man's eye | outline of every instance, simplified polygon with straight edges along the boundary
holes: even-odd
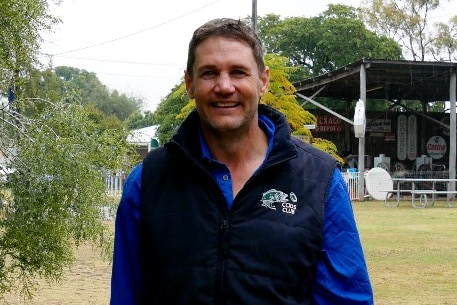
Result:
[[[237,76],[244,76],[245,74],[245,72],[241,70],[233,70],[231,73],[232,75]]]
[[[217,73],[216,72],[212,70],[207,70],[209,71],[203,71],[205,72],[201,73],[200,77],[203,79],[208,79],[206,80],[213,79],[217,76]]]
[[[207,70],[209,71],[204,71],[202,74],[203,77],[208,77],[215,76],[216,74],[216,72],[211,70]]]

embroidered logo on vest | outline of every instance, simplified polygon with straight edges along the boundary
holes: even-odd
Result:
[[[292,202],[296,203],[297,199],[296,195],[292,192],[288,195],[281,191],[275,189],[271,189],[264,193],[263,193],[261,201],[262,202],[262,206],[273,210],[277,210],[277,204],[279,204],[282,212],[289,214],[294,214],[296,210],[296,204],[290,203]]]

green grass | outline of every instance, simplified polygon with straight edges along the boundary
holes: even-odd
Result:
[[[405,305],[444,305],[457,304],[457,209],[445,207],[445,202],[437,202],[435,206],[422,209],[412,208],[409,201],[400,202],[400,207],[387,207],[380,201],[367,201],[353,203],[354,209],[360,233],[375,294],[375,304],[380,305],[400,304]]]
[[[422,209],[412,208],[409,201],[402,201],[399,207],[386,207],[383,202],[375,201],[355,202],[353,205],[366,257],[375,296],[375,305],[457,305],[457,209],[445,207],[445,202],[439,201],[435,206]],[[111,267],[109,262],[103,261],[93,249],[84,245],[77,252],[77,263],[67,270],[62,283],[49,285],[44,282],[39,288],[32,303],[26,303],[13,296],[9,300],[12,305],[26,304],[43,305],[71,304],[76,305],[105,305],[109,303],[109,291]]]

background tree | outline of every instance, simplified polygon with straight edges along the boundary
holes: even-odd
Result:
[[[303,71],[308,75],[301,75],[299,79],[290,79],[294,82],[313,75],[317,75],[328,72],[363,58],[392,59],[400,59],[402,55],[400,46],[393,40],[370,31],[365,27],[362,20],[358,18],[356,9],[349,6],[330,4],[328,9],[318,16],[309,18],[301,17],[288,17],[282,20],[278,16],[270,15],[259,19],[259,35],[264,43],[268,53],[278,54],[288,58],[292,67],[303,67]]]
[[[6,92],[10,89],[15,89],[20,86],[18,76],[31,69],[37,62],[37,57],[39,53],[39,47],[42,40],[41,34],[51,30],[52,26],[60,21],[59,19],[49,14],[48,1],[38,0],[11,0],[7,1],[0,1],[0,91]],[[54,3],[61,2],[56,0]]]
[[[104,113],[108,115],[116,115],[120,120],[124,121],[133,113],[140,110],[142,103],[141,99],[133,97],[129,97],[125,94],[121,94],[116,90],[110,91],[97,77],[95,73],[72,67],[61,66],[54,68],[55,74],[62,80],[62,90],[61,95],[75,95],[79,97],[82,104],[93,104]]]
[[[7,184],[0,184],[0,257],[0,296],[13,289],[22,291],[26,296],[32,296],[37,277],[52,281],[60,280],[64,267],[72,263],[74,247],[88,241],[111,253],[111,229],[101,221],[100,207],[113,205],[113,200],[105,192],[105,171],[131,167],[127,158],[131,151],[125,140],[127,135],[107,124],[101,127],[97,120],[96,112],[82,105],[60,102],[53,104],[40,100],[21,101],[20,109],[36,108],[36,102],[48,104],[28,117],[13,111],[5,112],[0,120],[2,139],[0,147],[9,159],[9,166],[15,169],[14,173],[8,176]]]
[[[361,10],[362,16],[369,26],[374,29],[376,33],[388,36],[396,40],[403,48],[404,57],[410,59],[417,61],[425,61],[428,55],[433,55],[436,59],[441,56],[435,52],[440,50],[440,54],[449,43],[446,39],[452,36],[453,30],[455,35],[455,28],[443,26],[443,23],[438,23],[436,31],[431,20],[431,13],[440,7],[440,0],[365,0]],[[452,58],[452,55],[444,53],[444,58]],[[449,23],[455,25],[455,20],[453,17]],[[452,46],[447,51],[455,52]]]
[[[457,61],[457,15],[451,18],[448,23],[439,22],[435,23],[434,42],[431,48],[432,57],[436,60]]]
[[[130,169],[131,146],[126,143],[127,133],[124,129],[121,121],[138,108],[138,99],[131,100],[116,92],[110,92],[98,82],[94,74],[75,69],[60,69],[60,71],[75,72],[76,79],[66,79],[51,69],[42,70],[37,58],[42,34],[59,20],[48,14],[48,2],[43,0],[9,0],[0,2],[0,93],[14,91],[16,99],[0,108],[0,155],[13,171],[0,186],[0,300],[6,291],[19,290],[26,296],[31,296],[38,278],[54,281],[61,279],[63,269],[71,264],[75,247],[87,241],[111,254],[111,229],[101,221],[100,207],[114,204],[105,191],[105,171]],[[103,109],[107,114],[100,111],[99,101],[111,103],[117,107]]]
[[[176,85],[166,97],[161,102],[158,106],[153,115],[154,119],[154,123],[159,126],[157,130],[157,136],[160,143],[164,143],[170,139],[176,131],[179,126],[183,121],[184,117],[177,117],[183,107],[188,104],[189,100],[185,86],[185,85],[183,80],[179,85]]]
[[[293,72],[295,68],[287,66],[288,58],[271,54],[267,54],[265,57],[265,63],[270,69],[270,84],[269,89],[263,97],[262,96],[261,102],[271,106],[285,115],[289,123],[293,135],[309,139],[312,137],[310,130],[303,125],[315,125],[317,121],[316,117],[309,112],[303,109],[298,103],[295,95],[296,89],[288,79],[288,76]]]
[[[142,104],[142,100],[138,98],[128,96],[115,90],[110,91],[97,77],[95,73],[90,72],[72,67],[67,67],[61,66],[54,69],[47,69],[43,70],[35,69],[31,69],[20,79],[23,84],[18,92],[19,98],[23,97],[46,100],[50,102],[57,102],[64,96],[66,102],[84,105],[92,105],[108,116],[114,116],[121,121],[125,121],[133,112],[139,112]],[[37,103],[36,107],[46,104],[41,103]],[[34,111],[32,108],[28,111]]]
[[[130,115],[125,121],[126,127],[130,130],[138,129],[154,125],[154,121],[153,112],[151,111],[146,111],[143,113],[140,111],[136,111]]]
[[[59,101],[64,90],[64,85],[59,77],[52,70],[48,69],[43,71],[36,69],[31,69],[26,75],[22,77],[22,85],[19,91],[21,96],[25,96],[29,98],[42,99],[46,100],[53,103]],[[45,104],[36,103],[39,105],[43,105]]]

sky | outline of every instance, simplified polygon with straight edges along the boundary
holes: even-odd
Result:
[[[64,0],[60,6],[51,6],[51,14],[62,19],[62,23],[57,25],[52,33],[42,34],[45,40],[41,51],[52,56],[42,57],[42,62],[46,64],[51,59],[52,66],[69,66],[95,73],[101,82],[112,90],[143,99],[143,111],[154,111],[161,100],[182,80],[187,58],[187,47],[193,32],[200,25],[213,18],[228,17],[241,19],[252,15],[252,0],[167,0],[158,2],[149,0]],[[297,16],[311,17],[323,12],[331,2],[359,7],[362,0],[257,0],[257,15],[262,16],[272,13],[282,17]],[[453,8],[440,16],[450,18],[450,12],[457,12],[457,1],[453,0],[448,6]]]

